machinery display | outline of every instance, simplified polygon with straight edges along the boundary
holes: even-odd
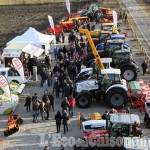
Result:
[[[121,74],[122,78],[123,78],[128,81],[133,81],[137,79],[138,71],[139,73],[139,68],[137,62],[134,61],[132,57],[132,51],[131,51],[129,46],[125,43],[124,45],[124,40],[122,39],[115,39],[111,40],[107,40],[107,43],[104,44],[104,50],[98,50],[98,54],[103,58],[104,57],[108,57],[112,58],[112,60],[111,67],[118,68],[121,70]],[[89,53],[84,61],[84,65],[87,67],[91,67],[91,66],[93,62],[94,61],[90,61],[94,58],[93,52]],[[92,50],[92,47],[91,48]]]
[[[124,104],[125,105],[126,105],[128,100],[127,89],[128,91],[127,86],[125,81],[120,79],[120,70],[118,69],[111,69],[113,68],[104,69],[104,66],[96,49],[94,45],[88,30],[86,29],[79,29],[79,32],[86,35],[91,46],[93,54],[95,57],[97,66],[100,71],[97,78],[88,80],[86,80],[76,83],[75,88],[75,92],[76,96],[75,97],[77,106],[82,108],[86,108],[90,106],[93,99],[100,100],[104,100],[110,107],[117,108],[122,108]]]

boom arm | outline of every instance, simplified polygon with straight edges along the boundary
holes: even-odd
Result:
[[[90,34],[88,30],[89,29],[79,29],[79,32],[86,35],[86,36],[91,47],[92,52],[96,60],[96,62],[98,66],[100,69],[104,69],[104,66],[98,53],[93,42]]]

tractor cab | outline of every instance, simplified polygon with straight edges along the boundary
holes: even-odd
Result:
[[[106,40],[105,44],[104,45],[104,50],[110,51],[114,50],[112,51],[116,50],[129,49],[130,48],[127,43],[124,43],[126,42],[122,39],[112,39],[110,40]]]
[[[115,67],[120,66],[121,63],[130,62],[128,61],[132,60],[132,54],[130,50],[118,50],[113,53],[112,54],[112,61],[113,59],[112,63],[112,67],[115,66]]]
[[[120,69],[116,69],[111,68],[107,69],[102,69],[100,75],[100,81],[99,83],[102,90],[103,91],[107,90],[111,85],[118,84],[124,84],[124,83],[121,79],[120,74],[120,72],[121,74]]]
[[[119,34],[119,32],[115,29],[114,28],[114,23],[102,23],[101,28],[101,30],[108,31],[110,31],[115,34]]]
[[[140,119],[138,115],[136,114],[121,114],[118,113],[114,114],[110,114],[110,124],[109,129],[110,133],[110,137],[120,137],[118,136],[124,137],[128,137],[141,136],[142,132],[141,133],[140,123]]]

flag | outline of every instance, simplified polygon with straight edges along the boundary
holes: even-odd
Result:
[[[117,15],[116,11],[113,10],[113,17],[114,27],[116,30],[117,26]]]
[[[5,93],[9,98],[11,96],[10,89],[8,83],[6,79],[3,75],[0,75],[0,86],[1,88]]]
[[[70,1],[68,0],[66,0],[66,4],[67,10],[69,14],[71,13],[70,10]]]
[[[22,63],[20,60],[21,59],[15,58],[14,59],[13,57],[12,62],[15,68],[19,73],[22,78],[24,79],[24,71]]]
[[[52,16],[48,15],[48,19],[51,27],[54,31],[54,24]]]

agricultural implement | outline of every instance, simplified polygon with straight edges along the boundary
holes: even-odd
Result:
[[[4,135],[7,136],[9,136],[19,131],[19,125],[23,123],[23,119],[17,114],[17,115],[10,114],[8,121],[8,125],[7,130],[4,131]]]

